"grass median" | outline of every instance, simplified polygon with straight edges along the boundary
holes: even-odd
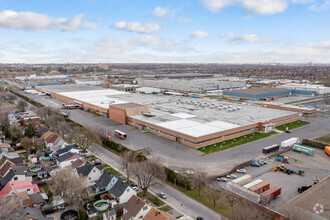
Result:
[[[287,130],[286,128],[289,128],[287,129],[289,130],[297,128],[303,126],[310,124],[310,122],[298,120],[298,121],[293,122],[278,126],[275,128],[281,131],[283,131]]]
[[[272,132],[266,133],[256,133],[250,134],[232,139],[221,142],[214,144],[209,145],[204,147],[198,148],[198,150],[206,154],[208,154],[216,152],[221,151],[235,147],[241,145],[251,142],[277,134],[277,132],[273,131]]]

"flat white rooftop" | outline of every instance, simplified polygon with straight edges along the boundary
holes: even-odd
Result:
[[[84,86],[82,91],[69,92],[65,89],[60,94],[75,99],[108,109],[111,104],[135,103],[149,106],[149,115],[138,115],[129,117],[164,128],[171,130],[193,137],[199,137],[261,122],[266,122],[270,120],[292,115],[298,113],[289,111],[261,107],[258,105],[248,105],[245,103],[235,103],[206,98],[196,98],[158,94],[146,94],[130,93],[109,89],[103,89],[92,87],[88,91]],[[57,90],[61,90],[59,86],[54,86]],[[50,85],[47,89],[51,90]]]

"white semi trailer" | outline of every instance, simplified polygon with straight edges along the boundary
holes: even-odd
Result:
[[[281,147],[283,148],[287,148],[291,147],[295,144],[297,144],[301,141],[300,140],[298,137],[295,137],[291,138],[281,142]]]

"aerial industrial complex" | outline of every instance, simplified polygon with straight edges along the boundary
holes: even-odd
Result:
[[[229,102],[213,100],[206,98],[197,98],[159,94],[149,94],[129,93],[111,89],[104,89],[97,87],[78,85],[63,85],[59,86],[52,86],[36,87],[37,90],[50,93],[52,97],[63,101],[69,103],[77,102],[82,104],[84,108],[103,115],[123,124],[128,124],[137,128],[148,131],[191,147],[197,148],[256,132],[269,132],[276,126],[298,120],[300,115],[297,112],[265,108],[255,105],[241,104]]]

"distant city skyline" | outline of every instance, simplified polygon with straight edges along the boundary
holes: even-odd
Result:
[[[330,0],[170,0],[166,1],[156,0],[49,0],[0,0],[0,63],[155,63],[272,63],[276,62],[287,63],[330,63]]]

